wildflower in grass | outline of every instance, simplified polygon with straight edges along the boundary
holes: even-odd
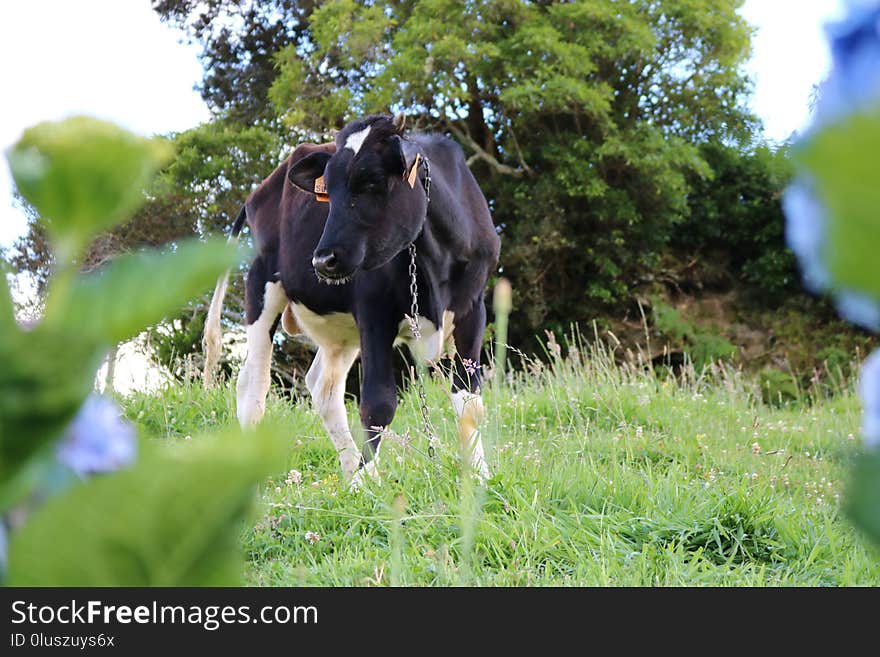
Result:
[[[136,456],[136,436],[132,427],[122,420],[118,407],[109,399],[96,395],[88,397],[62,438],[56,452],[59,461],[71,469],[82,478],[90,474],[117,470],[133,462]]]
[[[758,442],[754,442],[751,447],[751,450],[752,454],[756,456],[760,454],[761,450],[761,448]]]
[[[304,536],[306,541],[313,545],[319,542],[321,537],[318,533],[311,531],[307,531]]]
[[[299,470],[291,469],[288,474],[286,481],[287,485],[297,485],[302,483],[302,474]]]

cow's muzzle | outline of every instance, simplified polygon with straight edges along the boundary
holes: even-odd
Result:
[[[342,264],[343,260],[339,253],[333,249],[319,249],[313,254],[312,263],[314,269],[319,280],[326,283],[340,285],[350,281],[354,272],[345,270]]]

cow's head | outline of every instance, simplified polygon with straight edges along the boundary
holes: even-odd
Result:
[[[393,119],[387,116],[372,116],[350,123],[336,135],[336,154],[316,152],[293,164],[289,173],[290,181],[304,191],[315,194],[321,200],[329,200],[329,215],[321,238],[313,254],[312,262],[319,279],[329,283],[347,282],[359,269],[370,270],[384,265],[413,241],[422,229],[426,211],[426,194],[418,175],[419,146],[403,137],[404,117],[399,115]]]

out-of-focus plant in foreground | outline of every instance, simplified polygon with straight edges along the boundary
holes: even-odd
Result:
[[[799,167],[798,177],[784,196],[787,241],[800,260],[805,286],[814,291],[832,294],[841,316],[869,330],[880,331],[880,132],[880,1],[849,0],[845,19],[828,27],[833,63],[831,74],[821,87],[813,125],[796,146],[794,153]],[[857,461],[849,488],[848,509],[853,520],[875,540],[880,543],[880,353],[875,352],[863,364],[859,389],[863,407],[862,433],[867,452]]]
[[[78,273],[78,262],[93,237],[127,218],[144,201],[144,186],[171,154],[164,140],[141,138],[112,124],[83,116],[30,128],[6,154],[17,188],[43,217],[56,259],[41,320],[26,326],[17,321],[5,276],[0,286],[0,483],[0,579],[14,585],[236,585],[241,571],[237,533],[252,501],[255,485],[283,459],[283,448],[270,428],[243,439],[236,430],[219,437],[206,436],[179,447],[138,442],[133,429],[122,421],[114,403],[93,394],[95,373],[108,348],[159,321],[211,285],[218,273],[238,262],[240,253],[220,241],[179,241],[165,253],[145,252],[122,256],[89,274]]]

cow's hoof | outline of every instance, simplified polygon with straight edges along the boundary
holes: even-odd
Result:
[[[340,466],[346,481],[350,481],[354,475],[356,475],[360,468],[361,456],[360,452],[354,448],[341,450],[339,456]]]
[[[353,491],[359,490],[366,484],[367,480],[373,480],[379,483],[380,479],[375,460],[368,463],[363,467],[356,471],[350,481],[349,485],[349,489]]]
[[[482,458],[471,464],[473,475],[480,483],[485,485],[491,477],[491,475],[487,464]]]

